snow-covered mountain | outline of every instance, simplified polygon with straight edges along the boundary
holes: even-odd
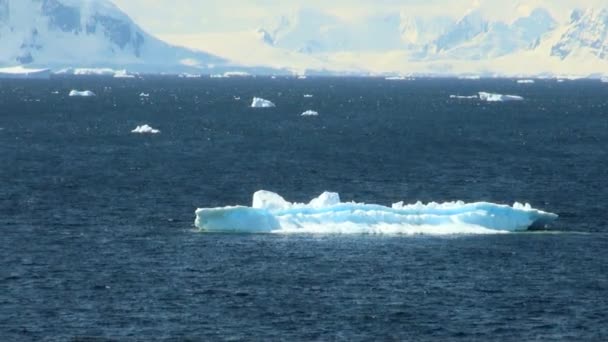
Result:
[[[572,12],[571,21],[567,28],[566,32],[562,35],[560,39],[551,49],[551,55],[559,58],[563,60],[573,55],[581,55],[588,54],[604,60],[608,60],[608,9],[597,10],[589,9],[585,11],[577,10]]]
[[[200,51],[170,45],[146,33],[124,13],[108,0],[0,0],[0,66],[25,65],[57,69],[69,67],[105,68],[126,69],[130,71],[153,72],[169,72],[194,71],[214,73],[235,69],[225,59]]]

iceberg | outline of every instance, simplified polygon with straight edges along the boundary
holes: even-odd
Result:
[[[138,126],[130,132],[133,132],[131,133],[146,134],[156,134],[160,133],[160,130],[152,128],[152,127],[146,124],[140,126]]]
[[[34,69],[28,68],[21,66],[15,66],[17,67],[0,68],[0,79],[49,79],[51,73],[49,69]]]
[[[119,70],[112,76],[115,78],[135,78],[135,75],[130,74],[126,71],[128,70]]]
[[[300,115],[303,116],[317,116],[320,114],[317,112],[312,110],[308,110],[304,112]]]
[[[143,93],[140,93],[139,97],[146,98],[150,96],[150,95],[151,94],[147,93],[141,92]]]
[[[450,95],[450,98],[453,99],[478,99],[478,96],[476,95],[465,96],[457,95]]]
[[[497,102],[516,101],[520,101],[524,100],[524,98],[520,96],[514,95],[505,95],[492,93],[482,92],[478,92],[480,100],[490,102]]]
[[[252,101],[251,107],[254,108],[269,108],[276,107],[276,105],[272,102],[268,100],[266,100],[262,98],[254,97]]]
[[[535,82],[534,80],[530,79],[525,79],[521,80],[517,80],[517,83],[520,84],[534,84]]]
[[[303,97],[306,98],[311,98],[314,96],[311,94],[304,94]]]
[[[532,208],[529,204],[516,203],[512,206],[481,202],[473,203],[455,202],[423,204],[419,202],[414,204],[406,205],[402,202],[396,203],[389,207],[381,205],[350,202],[341,202],[339,193],[325,192],[308,203],[291,203],[276,193],[262,190],[254,193],[251,207],[241,206],[231,206],[215,208],[200,208],[196,210],[195,226],[203,232],[274,233],[337,234],[392,234],[415,235],[419,234],[440,235],[467,234],[494,234],[524,231],[530,228],[544,227],[557,219],[558,215]]]
[[[97,95],[93,92],[89,90],[81,91],[75,90],[71,90],[69,94],[70,97],[92,97]]]

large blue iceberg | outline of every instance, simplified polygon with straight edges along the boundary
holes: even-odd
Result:
[[[389,207],[380,205],[350,202],[344,204],[337,193],[326,192],[308,203],[290,203],[278,194],[267,191],[259,191],[254,194],[252,207],[232,206],[217,208],[202,208],[196,210],[195,227],[207,232],[276,233],[349,234],[429,234],[433,235],[506,233],[544,227],[556,219],[558,215],[531,208],[529,204],[516,203],[512,206],[495,204],[484,202],[473,203],[455,202],[404,205],[402,201]]]

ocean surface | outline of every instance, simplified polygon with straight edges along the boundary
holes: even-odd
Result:
[[[541,80],[533,84],[518,84],[513,80],[464,80],[442,79],[406,81],[347,78],[279,78],[183,79],[159,76],[124,80],[98,77],[61,78],[0,82],[0,341],[81,340],[262,340],[315,341],[402,340],[428,341],[600,341],[608,339],[608,84],[592,81]],[[545,231],[489,235],[400,235],[211,234],[197,231],[193,225],[195,208],[250,204],[253,192],[262,189],[278,192],[290,201],[306,202],[326,190],[339,192],[343,200],[389,205],[398,201],[485,201],[508,204],[519,201],[561,216]],[[473,95],[480,91],[524,96],[521,102],[486,103],[478,100],[450,99],[450,95]],[[278,107],[264,110],[248,108],[254,95],[274,101]],[[146,123],[162,132],[154,135],[132,134],[131,129]],[[71,89],[94,91],[96,98],[67,97]],[[320,112],[318,117],[301,117],[308,109]]]

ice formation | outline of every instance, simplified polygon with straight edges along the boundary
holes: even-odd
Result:
[[[450,95],[450,98],[453,99],[477,99],[480,98],[476,95],[467,96],[455,95]]]
[[[304,94],[303,97],[306,98],[311,98],[314,96],[311,94]]]
[[[484,202],[473,203],[455,202],[404,205],[402,201],[389,207],[380,205],[351,202],[347,203],[341,202],[338,193],[326,192],[306,204],[289,202],[276,193],[262,190],[254,193],[252,207],[238,206],[231,206],[216,208],[204,208],[196,210],[195,226],[203,231],[212,232],[271,233],[367,234],[430,234],[434,235],[506,233],[526,230],[531,227],[544,227],[556,219],[558,215],[531,208],[529,204],[516,203],[512,206],[495,204]]]
[[[517,83],[520,84],[534,84],[535,82],[534,80],[530,79],[525,79],[521,80],[517,80]]]
[[[128,70],[119,70],[112,76],[115,78],[135,78],[135,75],[130,74],[126,71]]]
[[[146,124],[140,126],[138,126],[130,132],[133,132],[131,133],[146,134],[156,134],[160,133],[160,130],[152,128],[152,127]]]
[[[308,110],[304,112],[300,115],[303,116],[317,116],[320,114],[317,112],[312,110]]]
[[[70,97],[90,97],[95,96],[97,95],[93,92],[89,90],[80,91],[76,90],[71,90],[69,94]]]
[[[254,108],[269,108],[276,107],[274,103],[268,100],[266,100],[262,98],[254,97],[252,101],[251,107]]]
[[[149,93],[147,93],[141,92],[139,96],[143,98],[145,97],[146,98],[150,96]]]
[[[490,102],[496,102],[517,101],[522,101],[523,97],[515,95],[507,95],[491,93],[483,92],[478,92],[480,100]]]

